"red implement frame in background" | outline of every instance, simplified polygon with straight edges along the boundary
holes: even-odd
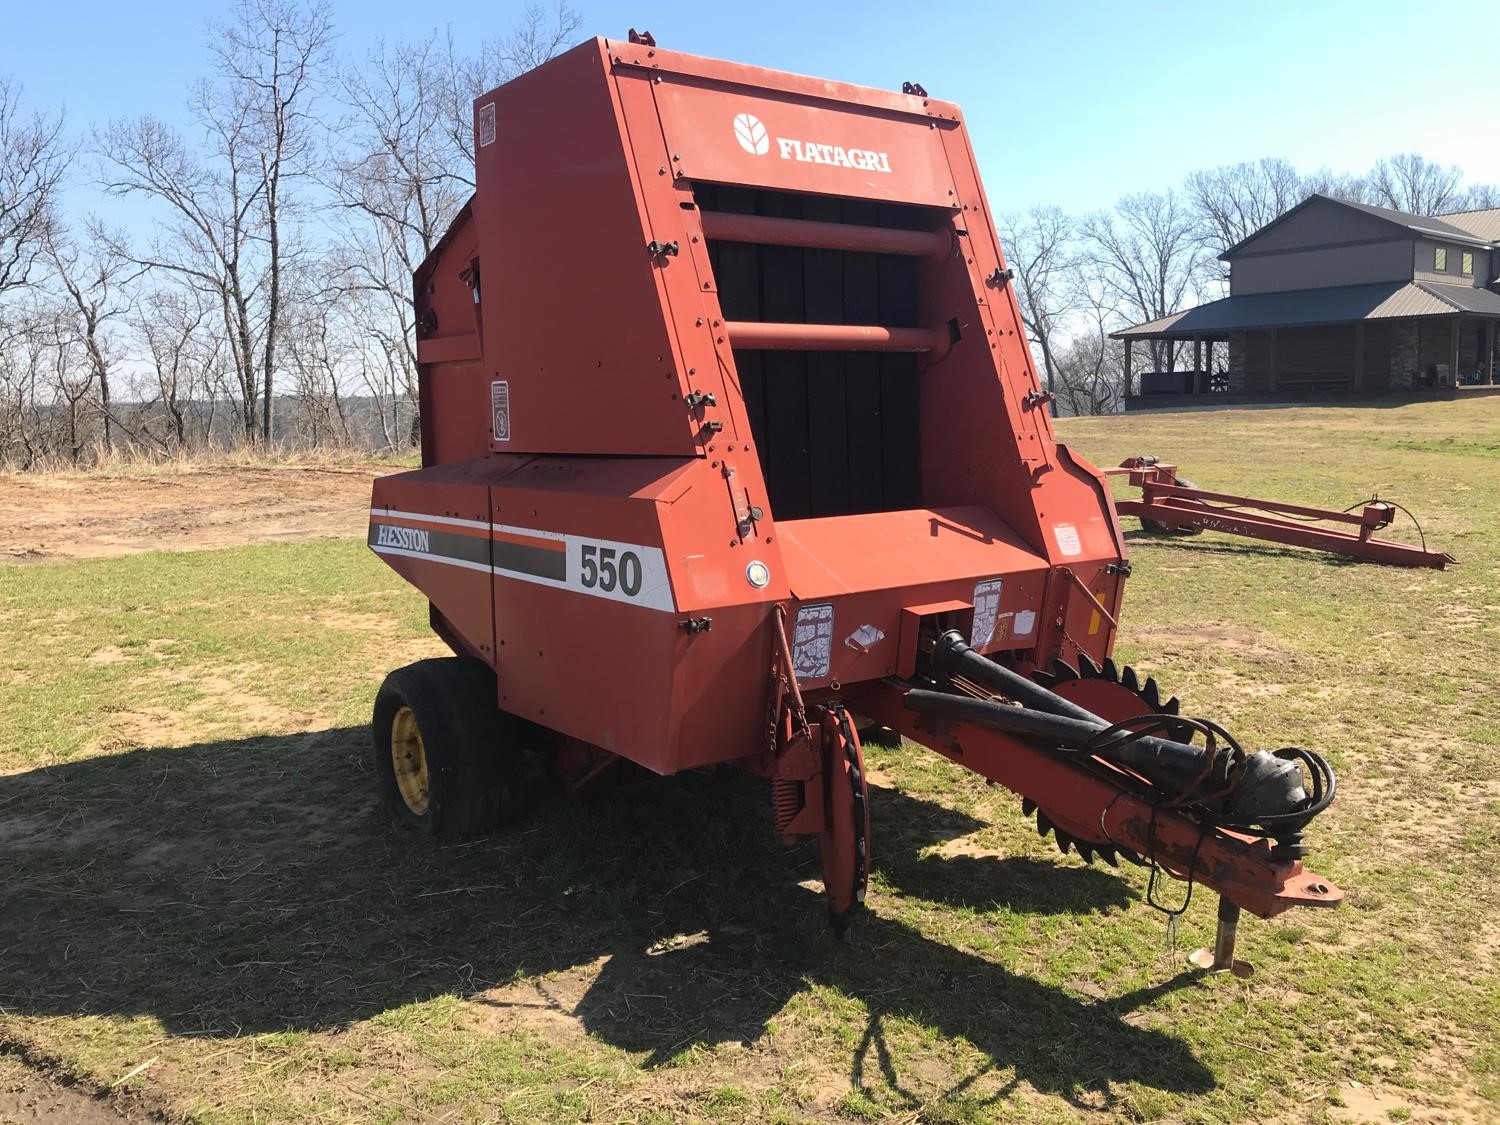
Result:
[[[1442,568],[1457,561],[1451,554],[1373,537],[1372,532],[1390,525],[1398,508],[1375,498],[1356,510],[1336,511],[1205,490],[1181,483],[1176,466],[1145,458],[1130,458],[1117,467],[1100,470],[1107,476],[1128,475],[1130,484],[1142,490],[1140,499],[1116,499],[1116,513],[1175,530],[1209,530],[1289,545],[1327,551],[1362,560],[1400,566]],[[1318,523],[1341,525],[1358,530],[1349,531],[1322,526]]]

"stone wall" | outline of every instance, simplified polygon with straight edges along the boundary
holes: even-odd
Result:
[[[1389,384],[1392,389],[1409,389],[1419,368],[1419,338],[1416,324],[1411,321],[1399,321],[1392,326],[1391,339]]]
[[[1234,332],[1229,334],[1227,345],[1227,380],[1230,393],[1243,393],[1246,388],[1246,332]]]
[[[1461,323],[1458,369],[1457,375],[1466,383],[1480,382],[1485,375],[1480,368],[1484,326],[1481,321],[1468,320]]]

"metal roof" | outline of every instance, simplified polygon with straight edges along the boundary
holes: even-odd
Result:
[[[1493,241],[1500,241],[1500,208],[1489,208],[1465,212],[1447,214],[1439,217],[1447,224],[1458,227],[1477,237]]]
[[[1374,284],[1232,296],[1110,334],[1117,339],[1162,338],[1190,338],[1256,328],[1336,323],[1375,319],[1450,316],[1462,312],[1500,317],[1500,293],[1479,287],[1389,282]]]
[[[1464,227],[1451,222],[1451,216],[1425,216],[1348,200],[1333,199],[1349,207],[1407,228],[1415,233],[1431,235],[1463,242],[1479,242],[1488,244],[1489,240]]]
[[[1417,283],[1417,286],[1437,296],[1454,307],[1457,311],[1492,316],[1500,316],[1500,294],[1491,289],[1460,285],[1445,285],[1429,283]]]

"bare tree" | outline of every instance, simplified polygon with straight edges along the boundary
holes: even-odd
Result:
[[[1124,345],[1108,335],[1120,321],[1109,287],[1098,273],[1080,271],[1073,274],[1072,302],[1075,312],[1070,322],[1079,329],[1061,348],[1058,357],[1058,395],[1065,411],[1073,415],[1105,414],[1118,411],[1125,397],[1124,374]]]
[[[47,364],[47,348],[45,336],[46,313],[33,305],[22,309],[7,322],[0,354],[0,462],[26,471],[36,467],[48,451],[44,386]]]
[[[287,233],[287,180],[305,172],[309,150],[311,82],[333,36],[327,10],[321,3],[305,9],[275,0],[244,0],[226,27],[218,54],[220,81],[198,85],[189,107],[204,136],[203,154],[192,151],[180,135],[151,117],[111,124],[101,143],[106,165],[104,188],[114,194],[145,196],[160,203],[165,213],[151,249],[129,253],[143,269],[174,274],[218,304],[238,386],[238,405],[245,440],[269,439]]]
[[[1478,210],[1500,208],[1500,185],[1490,184],[1477,184],[1469,187],[1465,193],[1465,197],[1463,205],[1463,210]]]
[[[1371,201],[1379,205],[1419,215],[1433,215],[1455,210],[1467,204],[1466,194],[1462,188],[1463,172],[1456,165],[1440,165],[1413,152],[1385,158],[1377,162],[1369,177]]]
[[[339,131],[345,147],[332,186],[348,217],[334,260],[333,283],[349,296],[338,306],[363,332],[361,367],[379,406],[388,441],[398,408],[388,389],[404,397],[411,426],[404,440],[415,445],[419,431],[411,274],[433,249],[475,187],[471,104],[478,95],[549,59],[574,39],[582,19],[563,3],[554,8],[528,7],[521,22],[507,35],[485,42],[474,55],[461,55],[450,36],[441,44],[434,36],[414,44],[378,45],[359,67],[346,67],[338,85],[349,115]]]
[[[1047,391],[1053,392],[1057,366],[1055,352],[1059,332],[1072,310],[1070,274],[1074,266],[1074,221],[1056,207],[1034,207],[1024,215],[1002,215],[1000,234],[1006,250],[1006,261],[1012,270],[1024,327],[1041,356]]]
[[[242,99],[220,100],[207,86],[200,86],[191,105],[205,135],[207,151],[201,157],[190,150],[180,135],[152,117],[111,124],[100,143],[106,164],[104,186],[112,194],[145,196],[163,207],[153,242],[147,249],[117,248],[145,271],[166,273],[182,281],[216,307],[237,383],[237,412],[245,441],[255,440],[260,385],[256,340],[264,319],[261,191],[263,187],[249,134],[248,108]]]
[[[108,325],[128,308],[119,284],[126,262],[110,249],[110,241],[94,223],[84,249],[64,231],[54,226],[46,238],[46,249],[56,280],[66,294],[71,311],[71,329],[98,389],[104,449],[107,453],[114,448],[111,390],[111,374],[115,359],[114,348],[108,336]]]
[[[1298,203],[1310,193],[1307,183],[1288,160],[1278,158],[1267,158],[1254,162],[1246,162],[1193,173],[1186,178],[1185,191],[1197,214],[1201,242],[1206,252],[1205,266],[1226,282],[1228,277],[1227,265],[1214,269],[1217,256],[1246,238]]]
[[[377,46],[360,69],[348,68],[339,83],[351,116],[345,127],[350,153],[338,162],[333,187],[346,213],[340,248],[335,252],[332,284],[354,298],[340,307],[368,316],[373,301],[387,322],[375,331],[381,351],[388,352],[409,403],[416,403],[416,362],[411,277],[455,217],[472,187],[472,166],[452,147],[447,110],[450,88],[445,59],[433,38],[413,45]],[[392,373],[384,359],[378,367]],[[417,441],[415,424],[409,440]]]
[[[311,106],[317,74],[333,42],[331,9],[321,0],[304,7],[294,0],[240,0],[229,19],[213,30],[218,34],[215,52],[221,74],[229,80],[248,111],[247,122],[260,170],[259,202],[262,210],[267,261],[265,270],[266,304],[261,344],[261,441],[270,442],[277,341],[282,312],[285,236],[283,227],[287,180],[310,170],[313,136]]]
[[[1205,255],[1194,213],[1183,196],[1170,189],[1163,193],[1141,193],[1121,198],[1113,212],[1098,213],[1085,220],[1084,231],[1088,254],[1105,292],[1120,312],[1133,322],[1150,322],[1180,310],[1195,300]],[[1151,343],[1152,358],[1157,367],[1170,369],[1176,357],[1172,346],[1158,341]]]
[[[1305,176],[1303,182],[1305,194],[1315,193],[1349,201],[1367,203],[1374,202],[1369,176],[1335,172],[1324,166]]]
[[[348,444],[352,439],[344,392],[349,346],[346,320],[338,314],[339,290],[323,285],[312,269],[302,269],[289,278],[291,301],[288,310],[285,355],[295,410],[293,425],[297,442],[317,449],[327,444]]]
[[[216,334],[205,330],[213,318],[213,308],[190,288],[154,290],[138,303],[133,316],[134,328],[143,345],[154,385],[143,395],[142,435],[163,453],[191,448],[195,440],[194,413],[201,414],[204,436],[211,432],[217,396],[214,377],[223,348]]]
[[[31,269],[44,252],[45,239],[53,221],[56,199],[69,163],[69,152],[64,143],[62,115],[50,119],[38,113],[26,115],[21,108],[21,88],[8,79],[0,76],[0,295],[27,284]]]

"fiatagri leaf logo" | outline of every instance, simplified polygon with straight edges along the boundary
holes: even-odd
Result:
[[[753,115],[746,113],[741,113],[734,118],[734,127],[736,138],[743,149],[753,155],[765,155],[769,149],[769,139],[767,131],[761,121]]]
[[[781,159],[807,163],[824,164],[886,174],[891,173],[888,153],[864,149],[850,148],[808,140],[775,137],[778,153]],[[765,126],[755,115],[742,113],[735,116],[733,123],[735,136],[740,146],[751,155],[761,156],[769,154],[771,139]]]

